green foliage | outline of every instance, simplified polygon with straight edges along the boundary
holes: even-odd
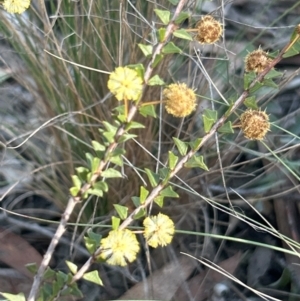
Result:
[[[103,284],[101,278],[100,279],[98,271],[90,271],[92,272],[88,272],[83,275],[83,279],[84,279],[90,282],[94,283],[98,285],[103,286]]]

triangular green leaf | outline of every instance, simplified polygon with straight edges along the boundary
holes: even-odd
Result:
[[[133,121],[129,122],[126,126],[126,131],[129,131],[131,129],[135,129],[144,128],[146,127],[142,124],[138,122]]]
[[[170,19],[170,11],[166,10],[164,10],[154,9],[154,10],[156,14],[165,26],[166,25],[169,23]]]
[[[151,169],[145,168],[145,171],[148,177],[150,183],[152,187],[158,186],[157,185],[159,180],[159,176],[150,170]]]
[[[177,198],[180,196],[173,190],[172,186],[168,186],[168,187],[164,189],[160,192],[160,196],[167,197]]]
[[[223,126],[221,126],[218,130],[218,132],[223,133],[234,133],[232,126],[232,125],[231,121],[226,122]]]
[[[118,171],[112,168],[110,168],[106,170],[101,173],[101,176],[107,178],[122,178],[122,174]]]
[[[183,165],[187,168],[193,168],[198,167],[207,171],[209,170],[207,166],[206,165],[203,160],[203,156],[197,156],[195,155],[193,156]]]
[[[172,138],[179,152],[182,156],[186,155],[188,148],[188,147],[187,143],[184,142],[177,138],[174,137]]]
[[[163,206],[164,196],[157,196],[154,200],[154,201],[158,206],[162,208]]]
[[[250,73],[245,73],[244,76],[244,89],[246,90],[248,89],[250,85],[256,77],[256,74],[253,72],[248,72]]]
[[[118,141],[118,143],[120,143],[124,142],[133,138],[135,138],[138,136],[134,134],[124,133],[120,138]]]
[[[125,220],[127,218],[128,214],[128,208],[124,206],[116,204],[113,205],[119,216],[122,220]]]
[[[136,196],[132,196],[134,197],[131,197],[131,199],[133,202],[135,206],[135,207],[139,207],[141,203],[140,200],[140,198]]]
[[[113,216],[112,217],[112,230],[117,230],[119,227],[121,220],[120,218]]]
[[[245,106],[252,109],[258,109],[258,107],[256,101],[256,97],[254,96],[250,96],[252,97],[247,97],[244,102]]]
[[[162,50],[163,53],[166,54],[180,53],[183,51],[180,48],[176,46],[173,42],[170,42],[164,46]]]
[[[18,295],[8,293],[0,292],[2,296],[3,295],[8,301],[26,301],[26,299],[23,293],[19,293]]]
[[[83,279],[84,279],[91,282],[101,286],[103,286],[102,280],[100,279],[98,271],[95,270],[95,271],[88,272],[83,275]]]
[[[155,57],[154,61],[151,66],[153,68],[155,68],[159,63],[160,62],[161,62],[164,57],[164,55],[162,54],[157,54]]]
[[[151,45],[138,44],[138,46],[146,57],[149,56],[151,56],[153,51],[153,46]]]
[[[71,274],[76,274],[78,270],[77,264],[76,266],[75,264],[71,262],[66,260],[66,262],[65,260],[66,264],[71,272],[73,273]]]
[[[73,175],[71,176],[74,187],[78,188],[79,190],[81,187],[81,183],[82,183],[78,176],[77,175]]]
[[[164,27],[159,29],[158,30],[158,34],[159,42],[163,42],[165,40],[166,28]]]
[[[185,30],[184,29],[180,29],[173,32],[173,34],[174,36],[179,38],[188,40],[192,41],[193,39],[191,35]]]
[[[93,149],[96,151],[105,151],[105,149],[106,149],[104,145],[101,144],[97,141],[93,140],[92,143]]]
[[[265,79],[270,79],[283,76],[283,73],[281,72],[276,71],[275,69],[272,69],[266,74]]]
[[[102,190],[105,192],[109,191],[108,190],[108,186],[106,182],[100,181],[98,182],[97,182],[93,184],[93,188],[97,189]]]
[[[74,197],[76,197],[78,194],[80,190],[80,188],[75,187],[71,187],[69,190],[71,195]]]
[[[192,150],[195,151],[199,148],[200,144],[201,144],[202,138],[198,138],[190,142],[189,143],[189,144]]]
[[[37,263],[28,263],[30,264],[26,264],[25,266],[28,271],[33,274],[33,275],[37,273],[38,268]]]
[[[146,199],[149,194],[149,191],[145,188],[142,186],[140,188],[140,196],[139,201],[140,199],[140,204],[143,204],[144,203]]]
[[[211,119],[215,122],[217,119],[217,111],[208,109],[205,109],[204,112],[203,116],[205,116],[210,119]]]
[[[150,116],[156,118],[157,116],[156,114],[154,105],[144,105],[146,106],[141,106],[139,109],[139,113],[143,116],[145,117]]]
[[[139,213],[135,214],[134,219],[138,219],[145,216],[146,214],[146,210],[143,208],[142,208],[137,212]]]
[[[204,114],[203,116],[203,120],[204,128],[205,133],[208,133],[212,127],[214,123],[214,120],[212,119],[207,118]]]
[[[175,24],[177,24],[177,25],[181,23],[185,20],[189,18],[190,16],[190,14],[186,12],[180,12],[180,13],[176,19],[175,20]]]
[[[126,66],[128,67],[135,70],[138,74],[138,76],[142,79],[144,79],[145,68],[144,68],[143,64],[139,63],[140,64],[131,64]]]
[[[178,161],[178,156],[174,155],[170,150],[168,153],[169,158],[168,163],[170,169],[173,170],[175,167]]]
[[[147,84],[150,86],[160,85],[159,86],[165,85],[165,82],[158,76],[160,75],[155,75],[151,78],[150,78]]]

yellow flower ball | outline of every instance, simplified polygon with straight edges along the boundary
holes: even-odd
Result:
[[[207,16],[202,17],[202,18],[196,25],[197,30],[198,28],[198,32],[195,39],[200,43],[203,44],[212,44],[218,41],[220,38],[223,32],[223,30],[222,26],[219,21],[218,21],[208,14]]]
[[[156,248],[159,246],[165,246],[171,243],[175,231],[175,227],[173,222],[168,216],[161,213],[160,213],[156,216],[151,216],[146,218],[143,222],[143,224],[145,228],[144,232],[144,236],[148,244],[154,248]]]
[[[168,113],[176,117],[185,117],[192,113],[196,106],[196,97],[195,92],[191,89],[187,87],[185,83],[179,83],[177,84],[171,84],[163,90],[163,97],[166,102],[166,106],[165,107]]]
[[[114,230],[110,231],[108,236],[106,238],[102,239],[100,244],[102,251],[100,255],[100,259],[105,260],[108,264],[113,265],[125,266],[129,263],[135,260],[140,249],[139,244],[134,233],[127,229],[123,230]]]
[[[272,59],[269,58],[266,52],[259,48],[259,49],[256,50],[248,54],[245,59],[245,71],[247,72],[251,72],[260,73],[269,65],[272,60]]]
[[[30,5],[30,0],[4,0],[3,5],[4,8],[7,12],[12,13],[17,13],[21,14],[22,13],[26,10],[27,10]]]
[[[114,72],[110,74],[107,86],[110,91],[119,101],[126,100],[130,100],[137,101],[141,95],[143,87],[143,81],[136,71],[131,69],[127,67],[117,67]]]
[[[245,137],[251,140],[262,140],[270,129],[270,124],[268,115],[263,111],[257,110],[248,109],[242,114],[240,118],[241,124],[241,128],[243,132]]]

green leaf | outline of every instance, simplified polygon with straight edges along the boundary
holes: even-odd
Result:
[[[136,196],[132,196],[134,197],[131,197],[131,199],[133,202],[135,206],[135,207],[139,207],[141,203],[140,200],[140,198]]]
[[[256,97],[254,96],[250,96],[252,97],[247,97],[244,102],[245,106],[252,109],[258,109],[258,107],[256,101]]]
[[[38,267],[36,263],[28,263],[30,264],[26,264],[25,266],[28,271],[33,274],[33,275],[37,273],[38,269]]]
[[[81,187],[82,182],[81,181],[77,175],[72,175],[72,180],[74,187],[78,188],[79,190]]]
[[[52,269],[48,267],[45,272],[43,276],[43,280],[47,280],[54,277],[56,274],[56,272]]]
[[[169,160],[168,161],[169,168],[172,170],[174,169],[178,161],[178,156],[177,156],[170,151],[168,153]]]
[[[156,196],[158,197],[154,198],[154,202],[160,207],[162,208],[163,206],[164,196]]]
[[[186,155],[188,148],[187,143],[184,142],[177,138],[174,137],[172,138],[179,152],[182,156]]]
[[[277,90],[278,86],[272,79],[264,79],[263,81],[263,85],[266,86],[274,88],[276,88]]]
[[[185,30],[184,29],[180,29],[173,32],[173,34],[174,36],[179,38],[188,40],[192,41],[193,40],[191,35]]]
[[[138,219],[145,216],[146,214],[146,210],[143,208],[142,208],[137,212],[139,213],[135,214],[134,219]]]
[[[88,153],[85,153],[86,158],[88,162],[89,168],[93,167],[92,166],[93,158],[94,158],[92,154]]]
[[[87,193],[90,195],[94,195],[99,197],[103,197],[103,191],[98,189],[90,188],[87,190]]]
[[[2,296],[3,295],[8,301],[26,301],[26,299],[23,293],[16,294],[18,295],[8,293],[0,292]]]
[[[159,176],[150,170],[151,169],[145,168],[145,171],[148,177],[150,183],[152,187],[158,186],[157,185],[159,180]]]
[[[253,93],[257,91],[264,86],[264,84],[260,82],[258,82],[248,91],[251,93]]]
[[[193,168],[198,167],[207,171],[209,170],[207,166],[206,165],[203,160],[203,156],[197,156],[195,155],[193,156],[183,165],[187,168]]]
[[[94,189],[102,190],[102,191],[106,192],[108,191],[108,187],[107,183],[102,181],[99,181],[93,184],[93,186]]]
[[[256,77],[256,73],[252,72],[248,72],[250,73],[244,73],[244,89],[246,90],[248,89],[250,85]]]
[[[155,68],[163,58],[165,56],[162,54],[157,54],[155,57],[154,61],[151,66],[153,68]]]
[[[113,205],[119,216],[122,220],[125,220],[127,218],[128,214],[128,208],[124,206],[116,204]]]
[[[100,159],[98,157],[94,157],[92,163],[91,172],[94,173],[98,170],[100,163]]]
[[[173,190],[172,186],[168,186],[168,187],[162,190],[159,195],[164,197],[168,197],[177,198],[180,196]]]
[[[124,133],[120,138],[118,141],[118,143],[121,143],[129,140],[133,138],[135,138],[138,136],[134,134]]]
[[[151,45],[138,44],[138,46],[146,57],[149,56],[151,56],[153,51],[153,46]]]
[[[218,130],[218,132],[223,133],[234,133],[232,126],[232,125],[231,121],[226,122],[223,126],[221,126]]]
[[[158,36],[159,42],[162,42],[160,43],[164,42],[165,38],[166,30],[167,29],[163,27],[163,28],[158,29]]]
[[[211,119],[215,122],[217,119],[217,111],[208,109],[206,109],[205,108],[204,113],[203,115],[210,119]]]
[[[116,134],[117,130],[117,127],[114,126],[108,122],[104,121],[103,120],[103,124],[107,131],[111,133]]]
[[[185,20],[189,18],[190,16],[190,14],[186,12],[180,12],[180,13],[176,19],[175,20],[175,24],[177,24],[177,25],[181,23]]]
[[[101,175],[102,177],[109,178],[122,178],[122,174],[118,171],[112,168],[108,168],[108,169],[102,172]]]
[[[202,141],[202,138],[198,138],[193,141],[189,142],[189,144],[192,150],[195,151],[198,149]]]
[[[289,57],[294,56],[300,53],[300,43],[299,38],[297,42],[295,42],[295,43],[283,56],[283,58],[285,58]]]
[[[112,217],[112,230],[117,230],[119,227],[121,221],[120,218],[113,216]]]
[[[66,262],[65,260],[66,264],[71,272],[73,273],[71,274],[76,274],[78,270],[77,264],[76,266],[75,264],[71,262],[66,260]]]
[[[209,131],[212,127],[214,123],[214,120],[212,119],[207,118],[204,114],[203,116],[203,120],[205,133],[208,133]]]
[[[79,167],[75,168],[75,169],[81,181],[87,182],[87,174],[89,173],[89,169],[88,169],[84,167]]]
[[[69,191],[70,191],[70,194],[74,197],[76,197],[78,194],[80,190],[80,188],[75,187],[71,187]]]
[[[165,26],[166,25],[169,23],[170,19],[170,11],[166,10],[164,10],[154,9],[154,10],[156,14]]]
[[[144,64],[138,63],[140,64],[131,64],[126,66],[128,67],[135,70],[138,74],[138,75],[142,80],[144,77],[145,69],[143,65]]]
[[[275,69],[271,69],[266,75],[264,78],[266,79],[270,79],[283,76],[283,73],[281,72],[276,71]]]
[[[163,47],[162,52],[165,54],[182,53],[182,50],[173,43],[174,42],[170,42],[168,43]]]
[[[121,156],[115,156],[111,158],[110,157],[110,162],[117,165],[121,167],[123,166],[123,160]]]
[[[140,188],[140,195],[139,200],[140,204],[143,204],[144,203],[146,199],[149,194],[149,191],[145,188],[142,186]]]
[[[88,272],[83,275],[83,279],[84,279],[90,282],[94,283],[98,285],[103,286],[102,280],[100,279],[98,271],[94,270],[95,271]]]
[[[156,114],[154,105],[147,105],[139,107],[139,112],[142,116],[146,117],[148,116],[156,118],[157,116]]]
[[[168,0],[171,4],[176,5],[178,5],[179,1],[180,0]]]
[[[163,180],[168,180],[170,175],[170,171],[171,171],[169,167],[164,167],[159,169],[159,174],[160,178],[165,179]]]
[[[155,75],[151,78],[150,78],[147,84],[150,86],[160,85],[159,86],[165,85],[165,82],[158,76],[160,75]]]
[[[217,111],[212,110],[208,109],[205,109],[204,112],[203,117],[204,129],[206,133],[210,131],[211,128],[217,119]]]
[[[103,132],[103,135],[109,143],[113,143],[114,142],[115,134],[111,132]]]
[[[124,130],[129,131],[131,129],[135,129],[144,128],[146,127],[142,124],[138,122],[132,121],[130,122],[126,125],[126,129]]]
[[[92,143],[93,149],[96,151],[105,151],[105,149],[106,149],[104,145],[101,144],[97,141],[93,140]]]

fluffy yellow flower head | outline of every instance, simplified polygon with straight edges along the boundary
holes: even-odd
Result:
[[[135,235],[131,230],[126,229],[124,230],[114,230],[110,231],[108,236],[101,240],[101,245],[102,251],[99,257],[104,260],[109,264],[113,265],[126,266],[129,262],[133,262],[136,258],[140,248],[137,240]]]
[[[187,87],[185,83],[179,83],[177,84],[171,84],[163,90],[163,97],[166,102],[166,109],[168,113],[176,117],[183,117],[187,116],[192,113],[196,106],[196,97],[195,92],[191,89]]]
[[[269,65],[272,60],[272,59],[269,58],[266,52],[259,48],[259,49],[256,50],[248,54],[245,59],[245,71],[247,72],[251,72],[260,73]]]
[[[156,216],[151,216],[146,218],[143,222],[143,224],[145,228],[144,232],[144,236],[148,244],[154,248],[156,248],[160,245],[161,246],[165,246],[171,243],[175,230],[174,224],[172,220],[166,215],[160,213]]]
[[[248,109],[241,115],[240,119],[241,123],[241,127],[245,137],[251,140],[262,140],[270,129],[270,124],[268,115],[263,111],[257,110]]]
[[[20,14],[24,12],[30,5],[30,0],[4,0],[3,5],[4,8],[7,12],[12,13],[18,13]]]
[[[136,71],[131,69],[127,67],[117,67],[114,72],[110,74],[108,82],[108,88],[115,96],[119,101],[126,100],[131,100],[135,101],[138,100],[142,92],[143,85],[143,81]]]
[[[202,17],[202,18],[196,25],[197,30],[198,28],[198,32],[196,36],[196,39],[199,43],[204,44],[212,44],[218,41],[220,38],[222,34],[223,30],[222,26],[219,21],[218,21],[208,14],[207,16]]]

